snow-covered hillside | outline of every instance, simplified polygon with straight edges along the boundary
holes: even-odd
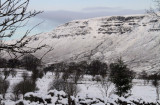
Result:
[[[160,37],[159,32],[160,34],[160,28],[157,28],[159,25],[156,19],[151,18],[147,15],[138,15],[134,16],[119,16],[105,17],[97,18],[82,20],[72,21],[58,27],[51,32],[45,33],[40,34],[33,37],[29,46],[37,46],[40,44],[45,44],[49,45],[55,49],[48,53],[42,60],[47,63],[51,63],[63,61],[75,61],[86,60],[99,59],[108,63],[112,62],[121,56],[130,67],[132,69],[138,72],[139,71],[145,70],[149,72],[158,70],[160,67]],[[42,56],[47,50],[47,48],[45,48],[34,54],[38,57]]]

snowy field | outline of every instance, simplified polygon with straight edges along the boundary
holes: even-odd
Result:
[[[156,102],[156,91],[155,87],[152,86],[151,83],[150,83],[146,85],[143,84],[143,80],[134,79],[133,82],[134,85],[131,92],[132,95],[126,99],[131,100],[136,100],[140,101],[142,100],[146,102]],[[101,87],[100,82],[92,81],[92,77],[90,76],[85,75],[83,79],[84,80],[77,82],[79,83],[78,86],[80,91],[78,93],[76,97],[87,98],[85,97],[94,98],[98,98],[103,100],[105,97]],[[49,85],[54,79],[54,73],[52,76],[52,73],[48,72],[42,79],[38,79],[37,82],[37,87],[39,88],[38,93],[41,94],[47,94]],[[7,104],[5,105],[14,105],[14,102],[10,100],[12,96],[12,89],[13,85],[21,81],[22,79],[21,75],[24,70],[17,70],[18,72],[16,77],[14,77],[10,76],[6,79],[10,81],[10,87],[7,92],[6,99],[5,103]],[[111,85],[109,91],[109,95],[108,97],[109,101],[113,100],[117,98],[117,96],[113,94],[114,87],[115,86]]]

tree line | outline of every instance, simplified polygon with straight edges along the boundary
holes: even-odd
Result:
[[[132,87],[132,81],[135,75],[134,76],[135,73],[129,69],[122,59],[118,59],[118,61],[107,65],[107,63],[98,60],[94,60],[90,62],[86,61],[76,62],[68,62],[70,63],[62,62],[53,64],[48,66],[41,69],[39,68],[42,68],[42,63],[39,59],[32,55],[27,55],[21,58],[21,60],[13,59],[8,60],[7,66],[4,66],[3,70],[4,78],[1,79],[3,82],[0,83],[1,87],[2,88],[6,89],[1,92],[5,99],[5,95],[9,86],[9,81],[7,81],[7,77],[10,75],[4,72],[8,71],[6,67],[10,67],[13,68],[8,70],[10,70],[14,69],[18,67],[24,68],[32,73],[31,76],[25,71],[22,74],[22,76],[23,80],[14,86],[13,85],[13,90],[14,98],[15,100],[19,99],[19,95],[21,95],[24,97],[25,93],[38,90],[37,89],[36,84],[36,82],[38,78],[42,78],[48,72],[52,72],[52,73],[54,77],[53,82],[50,84],[49,89],[53,89],[62,90],[66,92],[67,94],[71,96],[77,93],[79,90],[77,86],[78,82],[80,82],[84,75],[91,75],[94,79],[96,76],[100,76],[99,80],[96,77],[97,81],[102,81],[103,81],[102,85],[104,85],[107,83],[112,82],[115,86],[116,88],[115,93],[120,96],[125,96],[129,91]],[[30,85],[30,87],[26,86]]]

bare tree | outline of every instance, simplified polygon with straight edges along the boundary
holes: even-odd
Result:
[[[70,75],[69,71],[67,71],[62,74],[62,79],[65,81],[67,81],[68,77],[69,79],[71,75]]]
[[[26,38],[29,33],[30,35],[30,33],[36,26],[29,30],[27,30],[21,38],[15,42],[10,44],[5,42],[4,43],[4,38],[11,38],[16,35],[17,30],[20,28],[24,27],[27,23],[29,19],[37,15],[38,14],[42,13],[42,11],[28,11],[28,7],[29,3],[30,0],[0,0],[0,37],[1,41],[0,46],[0,51],[5,51],[9,53],[9,54],[11,53],[15,55],[16,55],[15,53],[23,54],[26,53],[33,53],[45,46],[46,45],[38,46],[35,48],[28,47],[27,45],[31,39],[27,38]]]
[[[155,88],[156,88],[157,100],[158,102],[159,98],[159,74],[157,73],[153,75],[153,79],[152,83]]]
[[[79,87],[75,84],[71,82],[67,82],[66,85],[66,91],[65,91],[68,95],[68,105],[75,105],[75,103],[73,99],[70,97],[72,96],[76,97],[77,95],[80,91]]]
[[[27,80],[29,76],[30,75],[26,72],[23,72],[22,75],[23,81]]]
[[[0,68],[5,68],[7,65],[7,60],[3,58],[0,57]]]
[[[153,0],[154,4],[154,8],[151,7],[148,11],[147,9],[147,13],[152,17],[152,20],[149,22],[156,23],[160,21],[160,13],[159,15],[160,9],[160,0]],[[155,27],[155,23],[153,26],[154,28],[158,28],[159,28],[159,24],[158,27],[157,26]]]
[[[144,82],[142,83],[145,85],[149,83],[148,78],[148,73],[147,75],[146,71],[142,71],[139,75],[139,77],[141,80],[142,78]]]
[[[9,77],[10,73],[10,72],[11,71],[6,68],[5,67],[3,71],[4,79],[5,80]]]
[[[15,59],[9,59],[7,63],[7,67],[11,68],[12,71],[13,69],[20,66],[20,61],[18,59],[14,58]]]
[[[90,63],[89,68],[89,74],[91,74],[93,76],[98,75],[102,75],[100,76],[105,77],[107,75],[107,71],[108,69],[107,64],[102,62],[98,60],[94,60]]]
[[[14,96],[12,96],[12,99],[15,101],[19,100],[20,91],[19,87],[20,89],[20,86],[16,84],[14,84],[12,90],[12,94],[13,92]]]
[[[16,77],[17,73],[17,71],[13,69],[12,70],[11,68],[10,73],[12,75],[12,79],[14,77]]]
[[[98,86],[104,99],[105,104],[107,104],[107,100],[110,96],[110,95],[114,93],[114,86],[112,82],[110,81],[110,77],[108,76],[104,78],[102,76],[101,79],[100,84]]]
[[[37,67],[41,65],[41,60],[40,60],[33,55],[32,54],[28,54],[26,55],[21,59],[22,65],[23,65],[25,69],[32,71],[32,72],[37,69]]]
[[[0,77],[0,94],[2,94],[4,99],[5,99],[5,96],[10,84],[9,81],[2,79],[2,77]]]
[[[152,0],[154,3],[154,8],[152,7],[151,6],[149,10],[147,10],[148,13],[153,15],[157,17],[159,17],[159,16],[156,12],[156,11],[160,11],[160,0]]]

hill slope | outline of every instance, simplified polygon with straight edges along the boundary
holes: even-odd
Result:
[[[144,70],[151,71],[157,71],[160,67],[160,41],[159,28],[153,28],[158,26],[158,23],[156,19],[152,19],[146,15],[138,15],[134,16],[119,16],[105,17],[74,21],[67,23],[58,27],[54,30],[50,32],[46,33],[39,34],[32,37],[31,44],[28,46],[36,46],[39,44],[46,44],[51,46],[55,49],[48,53],[42,60],[47,63],[51,63],[63,61],[78,61],[87,59],[88,60],[99,59],[109,63],[113,61],[121,56],[130,67],[131,68],[136,71],[140,71]],[[39,57],[47,51],[47,47],[37,52],[35,55]]]

